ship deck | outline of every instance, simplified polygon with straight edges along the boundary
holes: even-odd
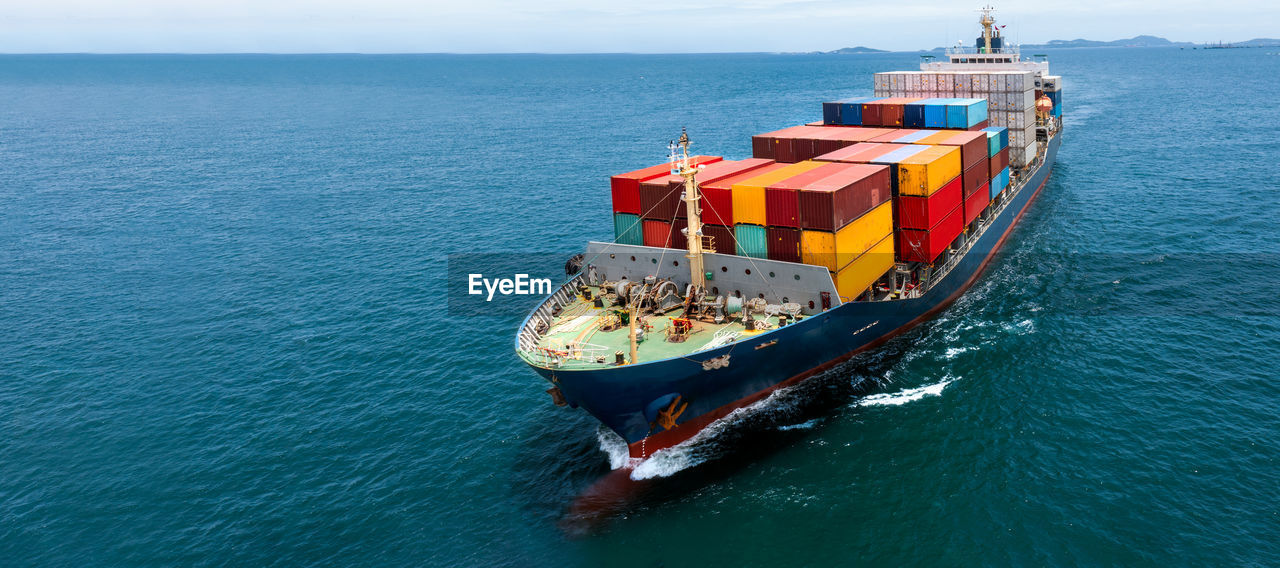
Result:
[[[616,365],[616,355],[619,351],[630,362],[629,326],[622,325],[608,331],[602,330],[602,323],[620,311],[619,307],[595,307],[594,302],[578,296],[553,317],[548,330],[539,337],[534,353],[521,352],[521,356],[538,366],[563,369],[590,369]],[[729,344],[766,331],[748,331],[740,318],[729,319],[720,324],[691,320],[691,331],[683,342],[668,341],[668,331],[674,319],[682,317],[683,309],[677,308],[662,315],[643,318],[644,325],[643,338],[637,345],[637,362],[642,363],[683,356]],[[757,320],[767,321],[775,329],[779,321],[776,316],[752,316]],[[591,287],[592,298],[601,291],[598,287]]]

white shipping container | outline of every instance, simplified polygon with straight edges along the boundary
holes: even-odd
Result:
[[[887,86],[887,80],[884,73],[875,73],[873,76],[873,89],[877,91],[884,90]]]
[[[1043,85],[1042,90],[1049,92],[1054,92],[1062,90],[1062,83],[1061,76],[1043,76],[1042,81]]]

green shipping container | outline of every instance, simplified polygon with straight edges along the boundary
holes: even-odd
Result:
[[[737,255],[763,259],[768,259],[766,229],[761,226],[745,224],[737,224],[734,228]]]
[[[614,217],[615,229],[615,240],[618,244],[635,245],[643,245],[643,232],[641,222],[638,215],[623,213],[615,213]]]

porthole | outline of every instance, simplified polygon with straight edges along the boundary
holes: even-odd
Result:
[[[760,299],[764,299],[765,297],[766,296],[762,293],[759,293],[758,296]]]
[[[815,305],[814,301],[810,300],[808,303],[808,306],[810,310],[815,309]]]
[[[750,269],[745,269],[745,274],[747,275],[751,275],[751,273],[752,273]]]
[[[658,262],[657,258],[652,258],[650,263],[657,264]]]
[[[679,266],[679,262],[677,261],[673,261],[672,264],[673,266],[677,267]]]
[[[610,254],[610,259],[615,259],[616,257],[616,255],[614,254]]]
[[[776,276],[775,272],[771,271],[769,273],[769,277],[773,278],[774,277]]]
[[[637,261],[635,256],[631,256],[630,259],[633,262]]]
[[[794,277],[794,280],[800,280],[800,275],[796,274],[792,277]]]
[[[722,272],[727,272],[727,268],[726,266],[722,266],[721,268]]]

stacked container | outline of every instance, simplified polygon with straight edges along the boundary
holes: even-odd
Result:
[[[638,170],[613,176],[610,181],[613,207],[614,213],[624,213],[641,216],[642,212],[639,191],[640,183],[669,175],[671,171],[671,164],[661,164]],[[717,162],[723,158],[716,156],[692,156],[689,161],[695,166]]]

